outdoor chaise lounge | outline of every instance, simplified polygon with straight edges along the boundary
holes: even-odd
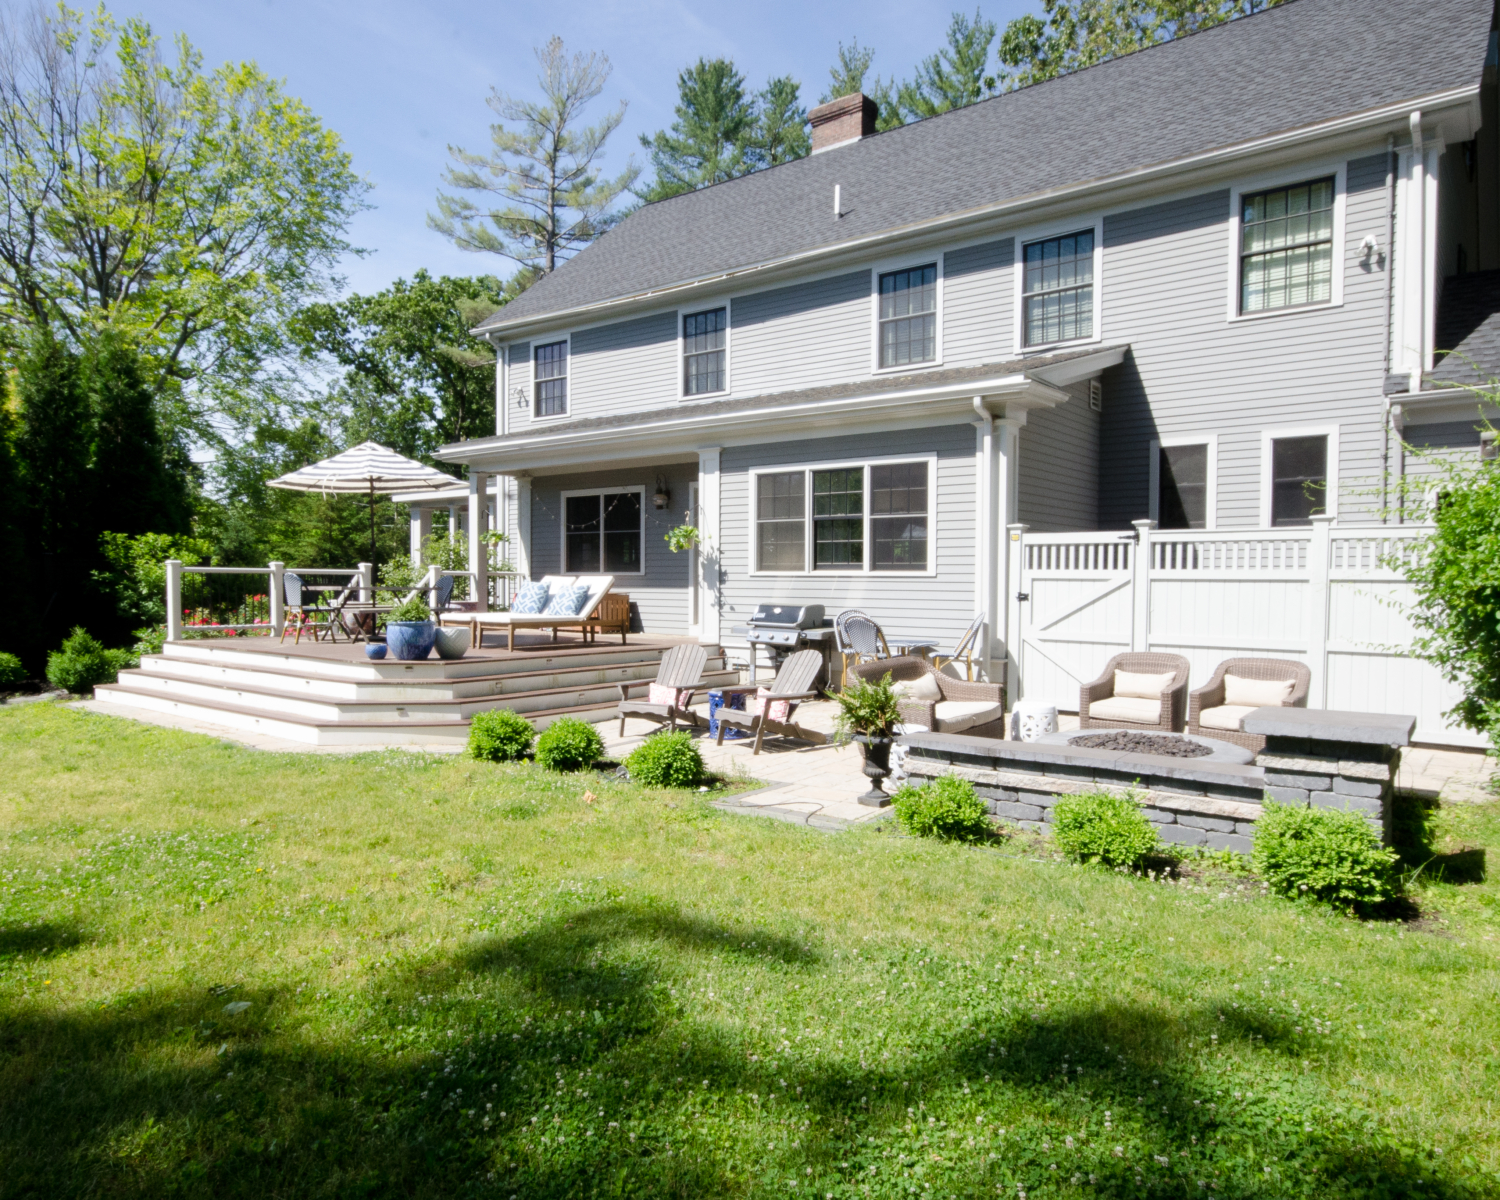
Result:
[[[1235,658],[1221,662],[1206,685],[1190,693],[1187,731],[1191,734],[1228,741],[1257,753],[1265,747],[1266,738],[1242,731],[1245,717],[1256,708],[1266,706],[1305,707],[1311,680],[1310,668],[1298,661],[1260,658]]]
[[[1004,690],[1002,685],[961,680],[940,672],[921,658],[906,656],[855,665],[850,672],[866,682],[876,682],[889,672],[898,696],[903,724],[921,726],[934,732],[959,733],[975,737],[1005,738]]]
[[[621,698],[618,710],[620,721],[620,735],[624,737],[626,718],[651,721],[675,731],[679,722],[696,726],[702,721],[690,708],[694,692],[706,686],[702,678],[707,659],[707,648],[697,643],[682,643],[663,653],[655,681],[619,683]],[[647,699],[632,699],[631,690],[648,689]]]
[[[1181,732],[1185,721],[1189,663],[1183,656],[1163,653],[1134,652],[1119,654],[1110,659],[1100,677],[1080,688],[1079,728],[1113,728],[1170,732]]]
[[[471,644],[478,650],[485,629],[504,629],[507,633],[507,649],[514,649],[513,635],[517,629],[552,629],[554,642],[560,628],[578,628],[591,637],[597,611],[615,581],[612,575],[591,576],[546,576],[535,582],[522,585],[509,612],[454,612],[441,615],[438,623],[449,625],[467,624],[471,630]],[[627,641],[627,627],[620,627],[622,645]]]
[[[759,754],[765,735],[779,736],[821,744],[827,741],[825,734],[796,725],[792,720],[798,706],[804,700],[816,699],[819,694],[814,684],[824,662],[820,651],[808,649],[790,655],[781,665],[769,689],[762,685],[740,685],[721,689],[726,698],[735,693],[747,693],[747,712],[733,711],[727,706],[718,710],[717,744],[722,745],[726,729],[732,726],[754,734],[753,754]]]

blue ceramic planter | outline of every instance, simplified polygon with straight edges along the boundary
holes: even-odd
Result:
[[[412,661],[425,659],[430,655],[436,640],[437,627],[434,622],[388,621],[386,628],[387,642],[392,656],[397,660]]]
[[[387,654],[387,645],[382,643],[368,643],[365,647],[365,652],[368,658],[372,660],[380,660],[385,658]]]

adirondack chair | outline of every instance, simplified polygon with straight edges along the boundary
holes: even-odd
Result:
[[[743,685],[723,688],[726,697],[734,693],[752,694],[743,713],[724,707],[718,711],[719,726],[716,744],[722,745],[726,728],[731,725],[754,734],[753,754],[758,754],[765,735],[785,737],[821,744],[827,741],[825,734],[796,725],[792,719],[801,701],[817,698],[819,694],[813,686],[824,660],[818,650],[802,650],[788,657],[782,664],[769,689],[756,685]]]
[[[985,620],[985,615],[981,612],[973,621],[959,641],[951,654],[934,653],[931,659],[932,665],[939,670],[950,664],[962,663],[964,668],[964,678],[968,681],[973,681],[973,660],[979,634]]]
[[[836,648],[841,656],[840,687],[846,686],[849,669],[861,663],[890,658],[891,654],[880,626],[869,615],[857,610],[844,610],[837,615],[834,622]]]
[[[640,681],[619,684],[621,697],[618,709],[621,737],[625,732],[625,722],[629,718],[651,721],[675,731],[679,721],[697,727],[702,719],[689,709],[694,692],[705,686],[702,677],[707,658],[707,648],[697,643],[684,643],[672,647],[662,656],[655,681]],[[647,700],[631,699],[631,690],[648,689]]]

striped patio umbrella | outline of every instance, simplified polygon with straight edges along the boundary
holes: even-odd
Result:
[[[464,483],[450,475],[404,456],[374,442],[365,442],[332,457],[288,473],[268,482],[268,486],[291,490],[329,494],[366,494],[369,499],[371,561],[375,554],[375,532],[374,501],[376,495],[424,489],[465,489]]]

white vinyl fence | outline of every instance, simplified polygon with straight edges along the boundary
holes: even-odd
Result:
[[[1339,527],[1332,518],[1315,518],[1311,528],[1225,531],[1162,531],[1141,520],[1130,533],[1031,534],[1024,526],[1011,526],[1008,541],[1013,694],[1076,711],[1080,684],[1098,678],[1111,655],[1131,650],[1179,653],[1191,662],[1191,687],[1202,686],[1222,659],[1243,656],[1292,658],[1307,663],[1312,675],[1308,707],[1411,715],[1417,717],[1415,740],[1455,746],[1483,747],[1483,736],[1452,726],[1441,716],[1460,696],[1432,667],[1401,652],[1414,635],[1402,611],[1412,588],[1386,561],[1411,561],[1428,526]]]

